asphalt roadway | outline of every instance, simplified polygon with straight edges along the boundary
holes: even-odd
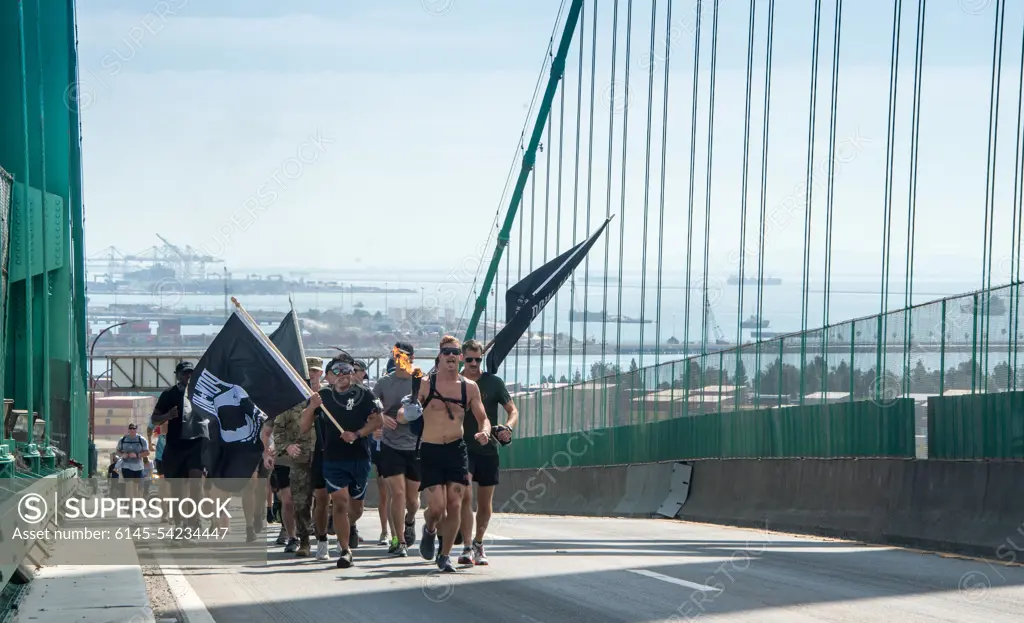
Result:
[[[297,559],[271,543],[267,567],[226,567],[165,570],[166,574],[183,574],[210,616],[192,616],[193,622],[239,623],[369,621],[538,622],[744,621],[797,623],[814,621],[987,623],[1021,621],[1024,604],[1024,568],[921,552],[751,530],[656,519],[618,519],[496,515],[487,547],[490,566],[461,568],[459,574],[441,574],[418,554],[418,541],[404,560],[386,555],[386,547],[374,545],[380,526],[375,509],[367,509],[358,526],[366,542],[354,551],[356,567],[336,569],[336,559],[320,563],[313,558]],[[279,525],[268,530],[268,539],[275,539]]]

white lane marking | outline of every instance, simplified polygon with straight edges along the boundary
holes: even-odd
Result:
[[[485,537],[485,542],[487,539],[500,540],[511,540],[513,538],[500,535],[489,533]]]
[[[705,585],[691,582],[643,569],[628,569],[629,572],[637,574],[686,587],[705,592],[718,592],[719,589]]]
[[[164,573],[164,577],[187,623],[216,623],[214,619],[205,606],[202,600],[195,591],[189,582],[184,570],[180,567],[171,565],[160,565]]]

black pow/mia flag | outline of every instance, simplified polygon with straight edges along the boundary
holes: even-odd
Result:
[[[201,435],[210,440],[211,450],[205,461],[208,475],[216,479],[249,479],[259,464],[263,449],[260,433],[264,423],[308,398],[312,392],[284,357],[245,313],[237,310],[230,317],[195,367],[185,392],[182,426],[189,433]]]
[[[603,232],[613,217],[608,217],[598,230],[586,240],[571,248],[539,268],[509,289],[506,294],[506,325],[495,337],[486,358],[487,370],[491,373],[497,373],[503,361],[537,316],[584,258]]]

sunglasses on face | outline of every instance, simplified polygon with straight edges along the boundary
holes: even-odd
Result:
[[[461,352],[461,350],[457,348],[441,348],[441,354],[446,356],[459,355]]]
[[[478,363],[482,361],[482,357],[467,357],[463,360],[468,363]]]
[[[354,370],[353,366],[343,363],[339,363],[331,367],[330,370],[333,374],[338,375],[347,375],[352,374]]]

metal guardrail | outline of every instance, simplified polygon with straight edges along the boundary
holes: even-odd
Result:
[[[55,493],[62,498],[68,495],[79,485],[78,470],[72,467],[46,474],[20,472],[15,478],[0,480],[0,588],[0,623],[10,619],[36,567],[42,565],[50,555],[53,543],[40,540],[28,540],[15,537],[16,531],[41,531],[56,526],[56,509],[49,509],[42,519],[33,525],[22,518],[19,507],[23,499],[30,494],[40,495],[45,499],[52,499]]]

